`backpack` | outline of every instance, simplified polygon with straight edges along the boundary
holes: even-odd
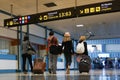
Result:
[[[82,43],[78,43],[76,47],[76,53],[79,54],[83,54],[85,50],[84,43],[85,42],[80,42]]]

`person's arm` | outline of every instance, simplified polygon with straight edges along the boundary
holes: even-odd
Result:
[[[62,45],[62,50],[64,46],[64,43],[63,41],[61,47]]]
[[[85,51],[84,54],[87,55],[88,55],[87,44],[87,42],[84,42]]]
[[[74,54],[74,49],[72,41],[71,42],[71,46],[72,54]]]
[[[33,47],[30,41],[28,43],[31,48],[35,53],[36,51]]]

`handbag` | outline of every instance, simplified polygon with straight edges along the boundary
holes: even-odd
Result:
[[[27,53],[33,55],[36,53],[36,52],[30,43],[28,45]]]
[[[62,52],[62,46],[58,45],[51,45],[49,49],[50,49],[50,53],[56,55],[63,53]],[[51,43],[55,42],[54,41],[54,36],[51,40]]]
[[[62,52],[62,46],[58,45],[51,45],[50,48],[50,53],[56,55],[63,53]]]

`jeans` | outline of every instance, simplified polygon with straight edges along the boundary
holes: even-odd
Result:
[[[56,74],[57,64],[57,59],[58,55],[49,54],[49,68],[51,69],[51,73]]]
[[[22,67],[24,72],[26,71],[25,64],[26,66],[26,59],[28,59],[31,69],[31,72],[33,70],[32,61],[32,55],[30,54],[25,53],[23,54],[22,55],[23,63]]]

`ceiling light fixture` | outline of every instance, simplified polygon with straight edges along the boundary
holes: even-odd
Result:
[[[76,25],[76,27],[83,27],[85,25],[82,24],[78,24],[80,25]]]

